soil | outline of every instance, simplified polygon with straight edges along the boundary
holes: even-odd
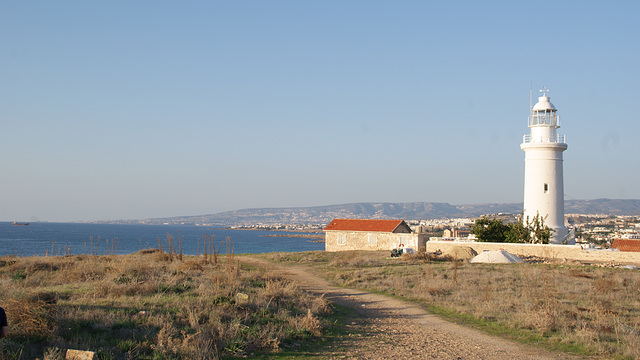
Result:
[[[281,271],[284,276],[296,281],[303,290],[323,296],[333,302],[351,310],[345,323],[348,334],[313,356],[333,359],[369,359],[374,360],[393,359],[577,359],[577,357],[562,353],[552,352],[504,339],[446,321],[428,312],[421,306],[391,297],[359,290],[332,286],[328,281],[312,273],[307,267],[295,265],[280,266],[269,263],[268,267],[273,270]],[[266,264],[263,260],[245,257],[243,261]]]

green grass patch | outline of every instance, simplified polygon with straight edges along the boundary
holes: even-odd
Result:
[[[309,337],[304,341],[289,341],[279,352],[273,353],[256,353],[251,358],[262,360],[270,359],[285,360],[293,359],[300,360],[315,359],[329,357],[331,352],[336,352],[336,344],[350,333],[346,327],[346,320],[353,311],[350,309],[336,304],[332,304],[332,313],[323,318],[329,324],[324,330],[322,337]],[[225,357],[225,359],[231,360],[234,357]]]

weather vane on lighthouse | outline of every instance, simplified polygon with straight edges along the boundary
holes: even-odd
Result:
[[[546,93],[550,91],[550,90],[545,87],[547,86],[543,86],[543,89],[539,90],[542,94],[543,96],[547,97],[547,94]]]

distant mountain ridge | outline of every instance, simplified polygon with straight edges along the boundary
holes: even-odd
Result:
[[[415,220],[449,218],[467,218],[498,213],[508,213],[517,214],[522,211],[523,203],[495,203],[454,205],[447,203],[423,202],[413,202],[409,203],[359,203],[306,207],[241,209],[237,210],[205,215],[147,219],[124,222],[152,224],[198,224],[207,225],[230,226],[267,224],[328,224],[333,218],[398,219]],[[594,200],[566,200],[565,205],[565,213],[570,214],[640,215],[640,199],[596,199]]]

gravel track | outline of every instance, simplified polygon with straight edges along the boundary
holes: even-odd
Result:
[[[369,359],[373,360],[390,359],[579,359],[577,357],[562,353],[551,352],[497,337],[469,328],[446,321],[426,311],[422,306],[410,303],[391,297],[359,290],[332,286],[328,281],[310,272],[308,268],[296,265],[286,266],[277,265],[254,258],[244,258],[243,261],[261,264],[298,283],[301,289],[324,297],[333,302],[351,310],[346,320],[348,335],[337,341],[322,353],[314,354],[318,356],[333,359]]]

